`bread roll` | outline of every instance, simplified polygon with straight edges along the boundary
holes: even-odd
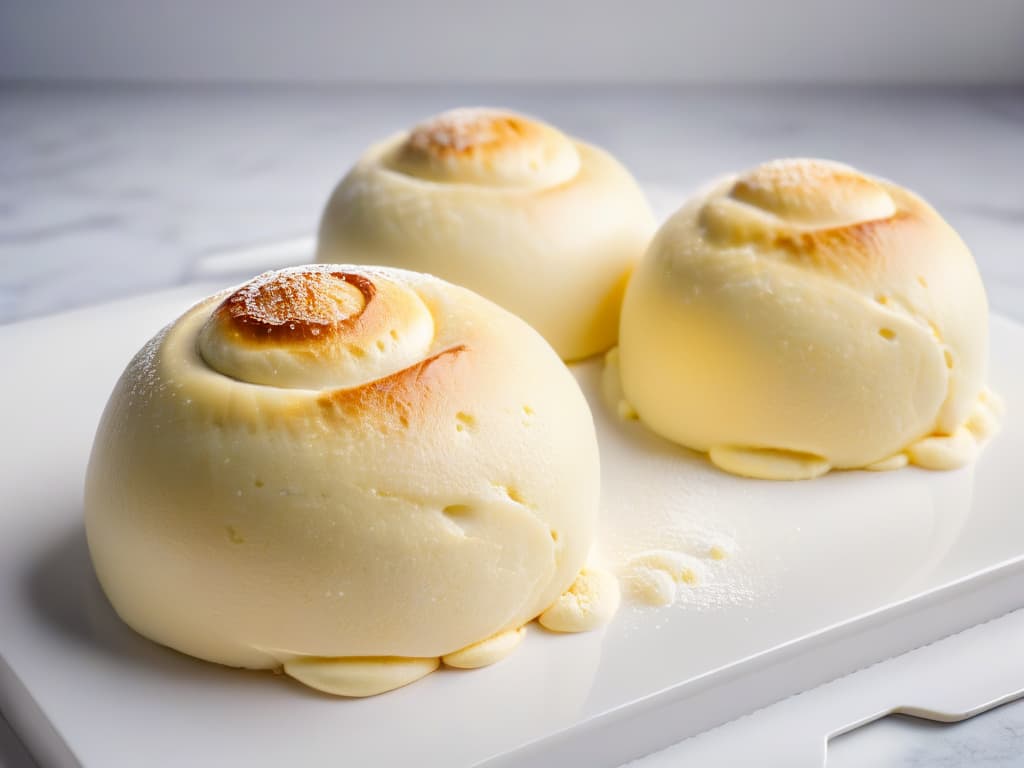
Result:
[[[590,411],[573,377],[542,338],[518,318],[471,292],[428,276],[393,269],[311,266],[264,274],[239,288],[199,303],[156,336],[131,362],[113,392],[97,434],[87,475],[85,513],[89,546],[100,582],[120,616],[141,634],[185,653],[229,666],[280,669],[312,686],[344,695],[367,695],[402,685],[433,670],[449,654],[456,666],[481,666],[513,650],[521,627],[571,591],[593,541],[599,489],[598,451]],[[602,611],[618,597],[606,589],[599,601]]]
[[[324,262],[377,263],[431,273],[469,288],[507,308],[534,326],[565,360],[573,360],[600,352],[615,344],[623,290],[631,268],[648,243],[655,226],[648,204],[629,172],[603,150],[574,139],[537,120],[503,110],[457,108],[370,147],[334,191],[321,220],[317,260]]]
[[[908,461],[937,470],[959,466],[970,460],[978,440],[991,432],[996,401],[984,388],[988,342],[986,296],[972,255],[953,229],[929,205],[907,189],[836,163],[816,160],[778,160],[716,182],[684,205],[660,230],[632,278],[624,299],[619,356],[623,394],[645,424],[668,439],[708,454],[725,471],[756,477],[793,479],[814,477],[834,468],[896,468]]]

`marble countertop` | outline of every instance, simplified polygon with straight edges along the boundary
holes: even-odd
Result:
[[[0,323],[188,281],[204,258],[230,248],[313,233],[324,201],[334,183],[369,142],[455,103],[499,103],[539,114],[569,131],[612,149],[643,182],[691,187],[715,175],[775,156],[810,155],[839,159],[895,180],[918,191],[947,217],[974,250],[995,308],[1024,319],[1024,270],[1017,255],[1024,228],[1024,89],[702,88],[638,86],[557,88],[499,86],[296,88],[71,86],[62,88],[4,87],[0,100]]]
[[[644,183],[689,188],[717,174],[776,156],[821,156],[840,160],[895,180],[920,192],[956,227],[976,255],[994,310],[1024,321],[1024,104],[1024,88],[698,87],[643,86],[501,87],[7,86],[0,91],[0,324],[187,282],[204,273],[204,264],[235,248],[312,235],[328,191],[368,143],[427,114],[460,104],[500,104],[539,114],[568,131],[613,150]],[[957,726],[933,726],[891,718],[835,740],[828,766],[1006,766],[1024,763],[1024,703],[1017,702]],[[0,767],[29,764],[0,721]]]
[[[1024,763],[1024,701],[1020,700],[960,723],[946,724],[924,722],[900,716],[889,717],[833,739],[829,746],[827,768],[960,768],[1017,768]]]

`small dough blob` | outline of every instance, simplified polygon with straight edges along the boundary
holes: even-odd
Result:
[[[442,660],[447,666],[466,669],[472,669],[490,665],[502,660],[513,652],[523,640],[526,634],[525,626],[517,629],[504,632],[450,654],[445,655]]]
[[[287,661],[283,668],[287,675],[308,686],[330,694],[349,697],[365,697],[377,695],[409,684],[429,674],[438,668],[440,659],[434,658],[297,658]]]
[[[545,628],[553,631],[567,633],[589,631],[605,624],[613,617],[619,606],[620,600],[620,590],[618,581],[613,574],[600,568],[584,567],[568,590],[561,595],[552,606],[539,615],[538,621]]]

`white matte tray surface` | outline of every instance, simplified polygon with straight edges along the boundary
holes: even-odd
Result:
[[[707,563],[702,583],[686,588],[676,605],[656,610],[627,602],[607,631],[556,637],[534,627],[516,654],[493,667],[471,672],[444,670],[406,688],[368,700],[332,699],[273,675],[225,669],[177,654],[138,637],[118,620],[102,594],[91,569],[82,528],[80,498],[85,464],[100,411],[117,376],[140,345],[191,301],[218,287],[208,283],[0,329],[5,365],[0,476],[5,493],[0,519],[0,708],[45,765],[128,766],[230,765],[470,765],[617,765],[804,689],[1018,607],[1024,594],[1024,478],[1019,461],[1024,452],[1024,328],[993,317],[991,383],[1009,405],[1003,428],[973,467],[941,474],[911,468],[889,473],[844,472],[805,483],[760,482],[723,475],[697,455],[673,446],[608,412],[599,395],[599,361],[574,367],[593,409],[603,451],[603,554],[613,566],[631,553],[654,545],[685,548],[697,537],[734,541],[729,559]]]

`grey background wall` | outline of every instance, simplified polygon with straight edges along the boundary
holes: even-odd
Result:
[[[699,81],[1024,82],[1024,0],[742,0],[733,2],[650,0],[607,2],[603,0],[449,0],[445,2],[328,0],[165,0],[0,0],[0,79],[48,79],[351,81],[468,81],[487,80],[628,81],[639,80]]]

